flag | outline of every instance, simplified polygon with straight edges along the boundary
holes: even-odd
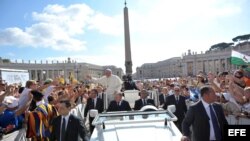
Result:
[[[250,56],[240,53],[236,51],[232,50],[231,60],[231,64],[240,65],[250,65]]]

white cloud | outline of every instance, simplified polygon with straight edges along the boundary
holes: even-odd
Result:
[[[209,36],[204,32],[209,32],[211,25],[214,25],[218,19],[238,15],[241,11],[240,4],[235,4],[224,0],[220,1],[214,0],[191,0],[187,1],[179,0],[174,1],[170,0],[137,0],[137,8],[135,9],[130,8],[128,3],[129,12],[131,43],[133,66],[133,70],[144,63],[156,62],[173,57],[180,56],[189,49],[200,54],[201,51],[205,52],[210,46],[221,41],[230,40],[227,36],[222,37],[217,35]],[[112,64],[124,68],[124,42],[114,45],[105,45],[98,55],[84,56],[74,56],[77,60],[102,65]],[[122,11],[119,15],[109,16],[99,12],[96,12],[94,16],[90,20],[88,28],[96,30],[105,35],[113,35],[123,37],[123,15]]]
[[[138,0],[137,6],[144,8],[133,9],[129,7],[131,42],[133,65],[134,70],[138,66],[144,63],[155,62],[167,59],[173,57],[180,56],[189,49],[195,52],[199,53],[208,49],[212,45],[223,41],[227,41],[231,39],[233,35],[227,34],[217,34],[222,32],[218,30],[221,25],[217,26],[218,21],[238,15],[241,11],[241,2],[222,0],[221,1],[215,0],[190,0],[186,1],[180,0],[153,0],[155,1],[147,0]],[[219,29],[223,31],[223,28]]]
[[[93,14],[93,10],[85,4],[74,4],[66,7],[59,5],[47,5],[41,13],[35,12],[32,13],[32,18],[36,23],[30,26],[23,29],[17,27],[13,27],[5,29],[0,32],[0,45],[13,45],[27,47],[38,47],[51,48],[55,50],[72,51],[77,51],[86,49],[86,43],[84,40],[80,40],[75,37],[78,35],[84,34],[85,27],[87,26],[89,19]]]
[[[90,24],[89,29],[95,29],[99,31],[100,33],[110,35],[118,36],[123,35],[123,19],[122,15],[111,16],[107,16],[99,12],[97,12],[95,16],[90,20]]]

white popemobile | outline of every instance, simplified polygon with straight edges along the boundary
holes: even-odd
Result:
[[[168,110],[158,110],[152,106],[148,105],[143,107],[140,111],[120,112],[115,112],[99,114],[96,116],[92,124],[96,126],[96,127],[91,137],[90,141],[128,141],[132,140],[155,141],[176,141],[181,139],[182,135],[178,129],[173,122],[177,120],[176,116]],[[93,110],[91,116],[95,116],[94,112]]]
[[[158,110],[156,107],[149,105],[142,107],[141,111],[131,111],[113,112],[109,112],[100,114],[95,110],[90,110],[90,116],[95,118],[92,123],[95,127],[94,131],[92,134],[90,141],[128,141],[133,140],[154,141],[177,141],[181,139],[182,135],[178,129],[173,122],[177,120],[177,117],[172,113],[176,110],[174,105],[169,106],[167,110]],[[129,100],[128,99],[129,95],[128,97],[125,93],[125,99]],[[138,94],[133,94],[133,96],[138,96]]]

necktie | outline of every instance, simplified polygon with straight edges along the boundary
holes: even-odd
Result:
[[[66,128],[65,130],[66,126],[66,121],[64,117],[63,120],[63,121],[61,129],[61,141],[62,141],[66,140],[64,138],[65,132]]]
[[[146,100],[145,98],[144,101],[144,106],[147,105]]]
[[[90,109],[95,109],[95,103],[93,98],[92,100],[92,108]]]
[[[178,104],[179,101],[179,97],[177,95],[176,97],[176,101]]]
[[[209,105],[211,117],[212,122],[213,126],[216,139],[217,140],[221,140],[221,133],[218,121],[217,120],[216,116],[213,109],[212,105]]]

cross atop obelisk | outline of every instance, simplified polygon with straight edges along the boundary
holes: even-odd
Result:
[[[124,35],[125,39],[125,62],[126,74],[130,74],[131,76],[132,72],[132,62],[131,55],[130,40],[129,25],[128,9],[126,5],[127,5],[126,0],[125,0],[124,15],[124,33],[125,37]]]

